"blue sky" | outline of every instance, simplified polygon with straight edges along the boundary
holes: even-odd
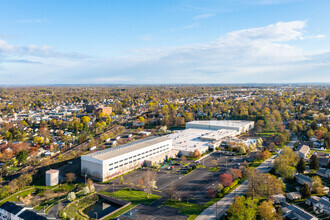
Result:
[[[31,1],[0,0],[0,84],[103,84],[124,83],[131,84],[140,83],[144,84],[175,83],[254,83],[321,82],[330,82],[330,12],[330,0],[203,0],[199,1],[181,0],[104,0],[91,1],[75,0],[57,1],[53,0],[41,1]]]

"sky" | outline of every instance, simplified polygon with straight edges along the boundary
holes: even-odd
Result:
[[[39,0],[20,1],[16,0],[0,0],[0,85],[53,84],[141,84],[248,83],[330,83],[330,0],[96,0]]]

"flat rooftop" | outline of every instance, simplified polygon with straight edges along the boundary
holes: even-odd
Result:
[[[187,124],[194,124],[199,125],[197,124],[204,125],[222,126],[235,127],[239,127],[245,125],[249,125],[247,124],[253,123],[253,121],[237,120],[202,120],[200,121],[193,121],[185,123]]]
[[[188,128],[190,129],[181,130],[171,134],[167,136],[167,137],[172,139],[173,141],[172,145],[174,150],[193,151],[196,149],[200,150],[205,148],[208,147],[209,141],[204,141],[200,139],[201,136],[205,136],[214,133],[214,130],[204,129],[200,129]]]
[[[119,146],[99,151],[81,156],[84,157],[91,157],[102,161],[122,155],[126,154],[126,153],[142,149],[151,145],[157,144],[166,141],[171,140],[171,139],[164,136],[165,137],[150,137],[142,140],[136,141]]]

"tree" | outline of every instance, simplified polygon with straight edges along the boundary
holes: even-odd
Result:
[[[73,173],[66,173],[65,177],[66,175],[66,182],[71,183],[75,181],[76,179],[76,175]]]
[[[287,147],[283,147],[283,149],[282,154],[281,154],[277,157],[276,158],[274,164],[275,173],[279,174],[282,177],[286,179],[292,179],[294,176],[295,172],[295,168],[298,162],[298,156],[291,148]]]
[[[120,179],[120,184],[123,184],[124,183],[124,179],[122,175]]]
[[[321,178],[318,176],[313,176],[312,179],[312,192],[313,192],[317,194],[324,194],[324,187],[323,187]]]
[[[310,164],[310,169],[318,170],[319,168],[319,161],[317,156],[316,155],[312,155],[309,161],[310,162],[309,166]]]
[[[217,166],[217,160],[216,159],[212,159],[211,162],[212,167],[213,166]]]
[[[241,178],[242,177],[242,173],[241,170],[237,169],[230,169],[229,172],[229,174],[231,174],[233,178],[234,179]]]
[[[175,184],[171,184],[170,186],[165,192],[170,199],[172,200],[176,200],[178,196],[178,193],[175,186],[173,185]]]
[[[258,208],[258,214],[261,218],[263,220],[275,220],[279,219],[279,217],[276,212],[276,210],[274,213],[274,209],[275,209],[271,200],[267,201],[263,201]]]
[[[146,169],[148,170],[146,171],[144,176],[144,180],[146,187],[147,198],[149,198],[150,195],[153,188],[156,188],[156,179],[157,173],[154,171],[150,169]]]
[[[306,199],[310,197],[311,195],[310,186],[306,183],[304,183],[300,190],[300,192],[302,196],[302,198]]]
[[[259,197],[269,197],[272,195],[283,193],[282,189],[285,187],[284,183],[279,179],[276,178],[276,176],[267,173],[267,174],[260,173],[260,172],[253,168],[249,168],[246,172],[246,176],[247,176],[249,181],[248,184],[247,194],[248,196],[252,196],[252,198]]]
[[[258,200],[250,198],[246,198],[243,196],[241,197],[235,197],[234,203],[229,207],[228,214],[229,220],[248,220],[246,219],[252,220],[256,219],[257,210],[257,206]]]
[[[297,165],[296,168],[299,173],[304,173],[305,169],[306,171],[306,166],[305,162],[303,158],[299,158],[301,159],[299,160]]]
[[[84,116],[81,118],[81,122],[84,124],[88,124],[86,123],[90,122],[91,118],[87,116]]]
[[[220,184],[221,184],[225,187],[226,187],[232,184],[233,179],[232,175],[225,173],[219,176]]]
[[[218,192],[221,192],[223,189],[224,188],[222,184],[219,183],[217,187]]]
[[[83,188],[83,192],[85,196],[86,195],[90,193],[90,190],[88,186],[87,186]]]
[[[143,184],[143,179],[141,177],[138,181],[138,183],[141,187]]]
[[[202,156],[201,155],[200,151],[196,149],[195,151],[194,149],[193,156],[193,157],[198,159]]]
[[[145,118],[141,116],[138,118],[140,122],[144,122],[145,120]]]
[[[67,198],[70,202],[71,202],[76,199],[76,194],[73,192],[69,192]]]
[[[16,158],[17,158],[17,160],[20,164],[25,162],[29,155],[28,151],[27,150],[23,150],[19,152]]]

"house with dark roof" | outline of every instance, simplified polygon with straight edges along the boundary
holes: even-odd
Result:
[[[302,184],[307,183],[310,187],[311,185],[311,178],[310,178],[306,176],[301,174],[297,174],[296,176],[295,174],[295,178],[298,183]]]
[[[315,152],[314,154],[316,155],[319,161],[320,167],[327,167],[328,164],[330,160],[330,155],[329,153],[319,152]]]
[[[295,205],[285,202],[281,204],[281,209],[283,213],[283,218],[295,220],[318,220],[318,218]]]
[[[52,217],[47,216],[44,212],[38,212],[34,210],[31,206],[26,206],[22,203],[17,203],[8,201],[6,202],[0,206],[0,219],[3,220],[40,220],[57,219]]]

